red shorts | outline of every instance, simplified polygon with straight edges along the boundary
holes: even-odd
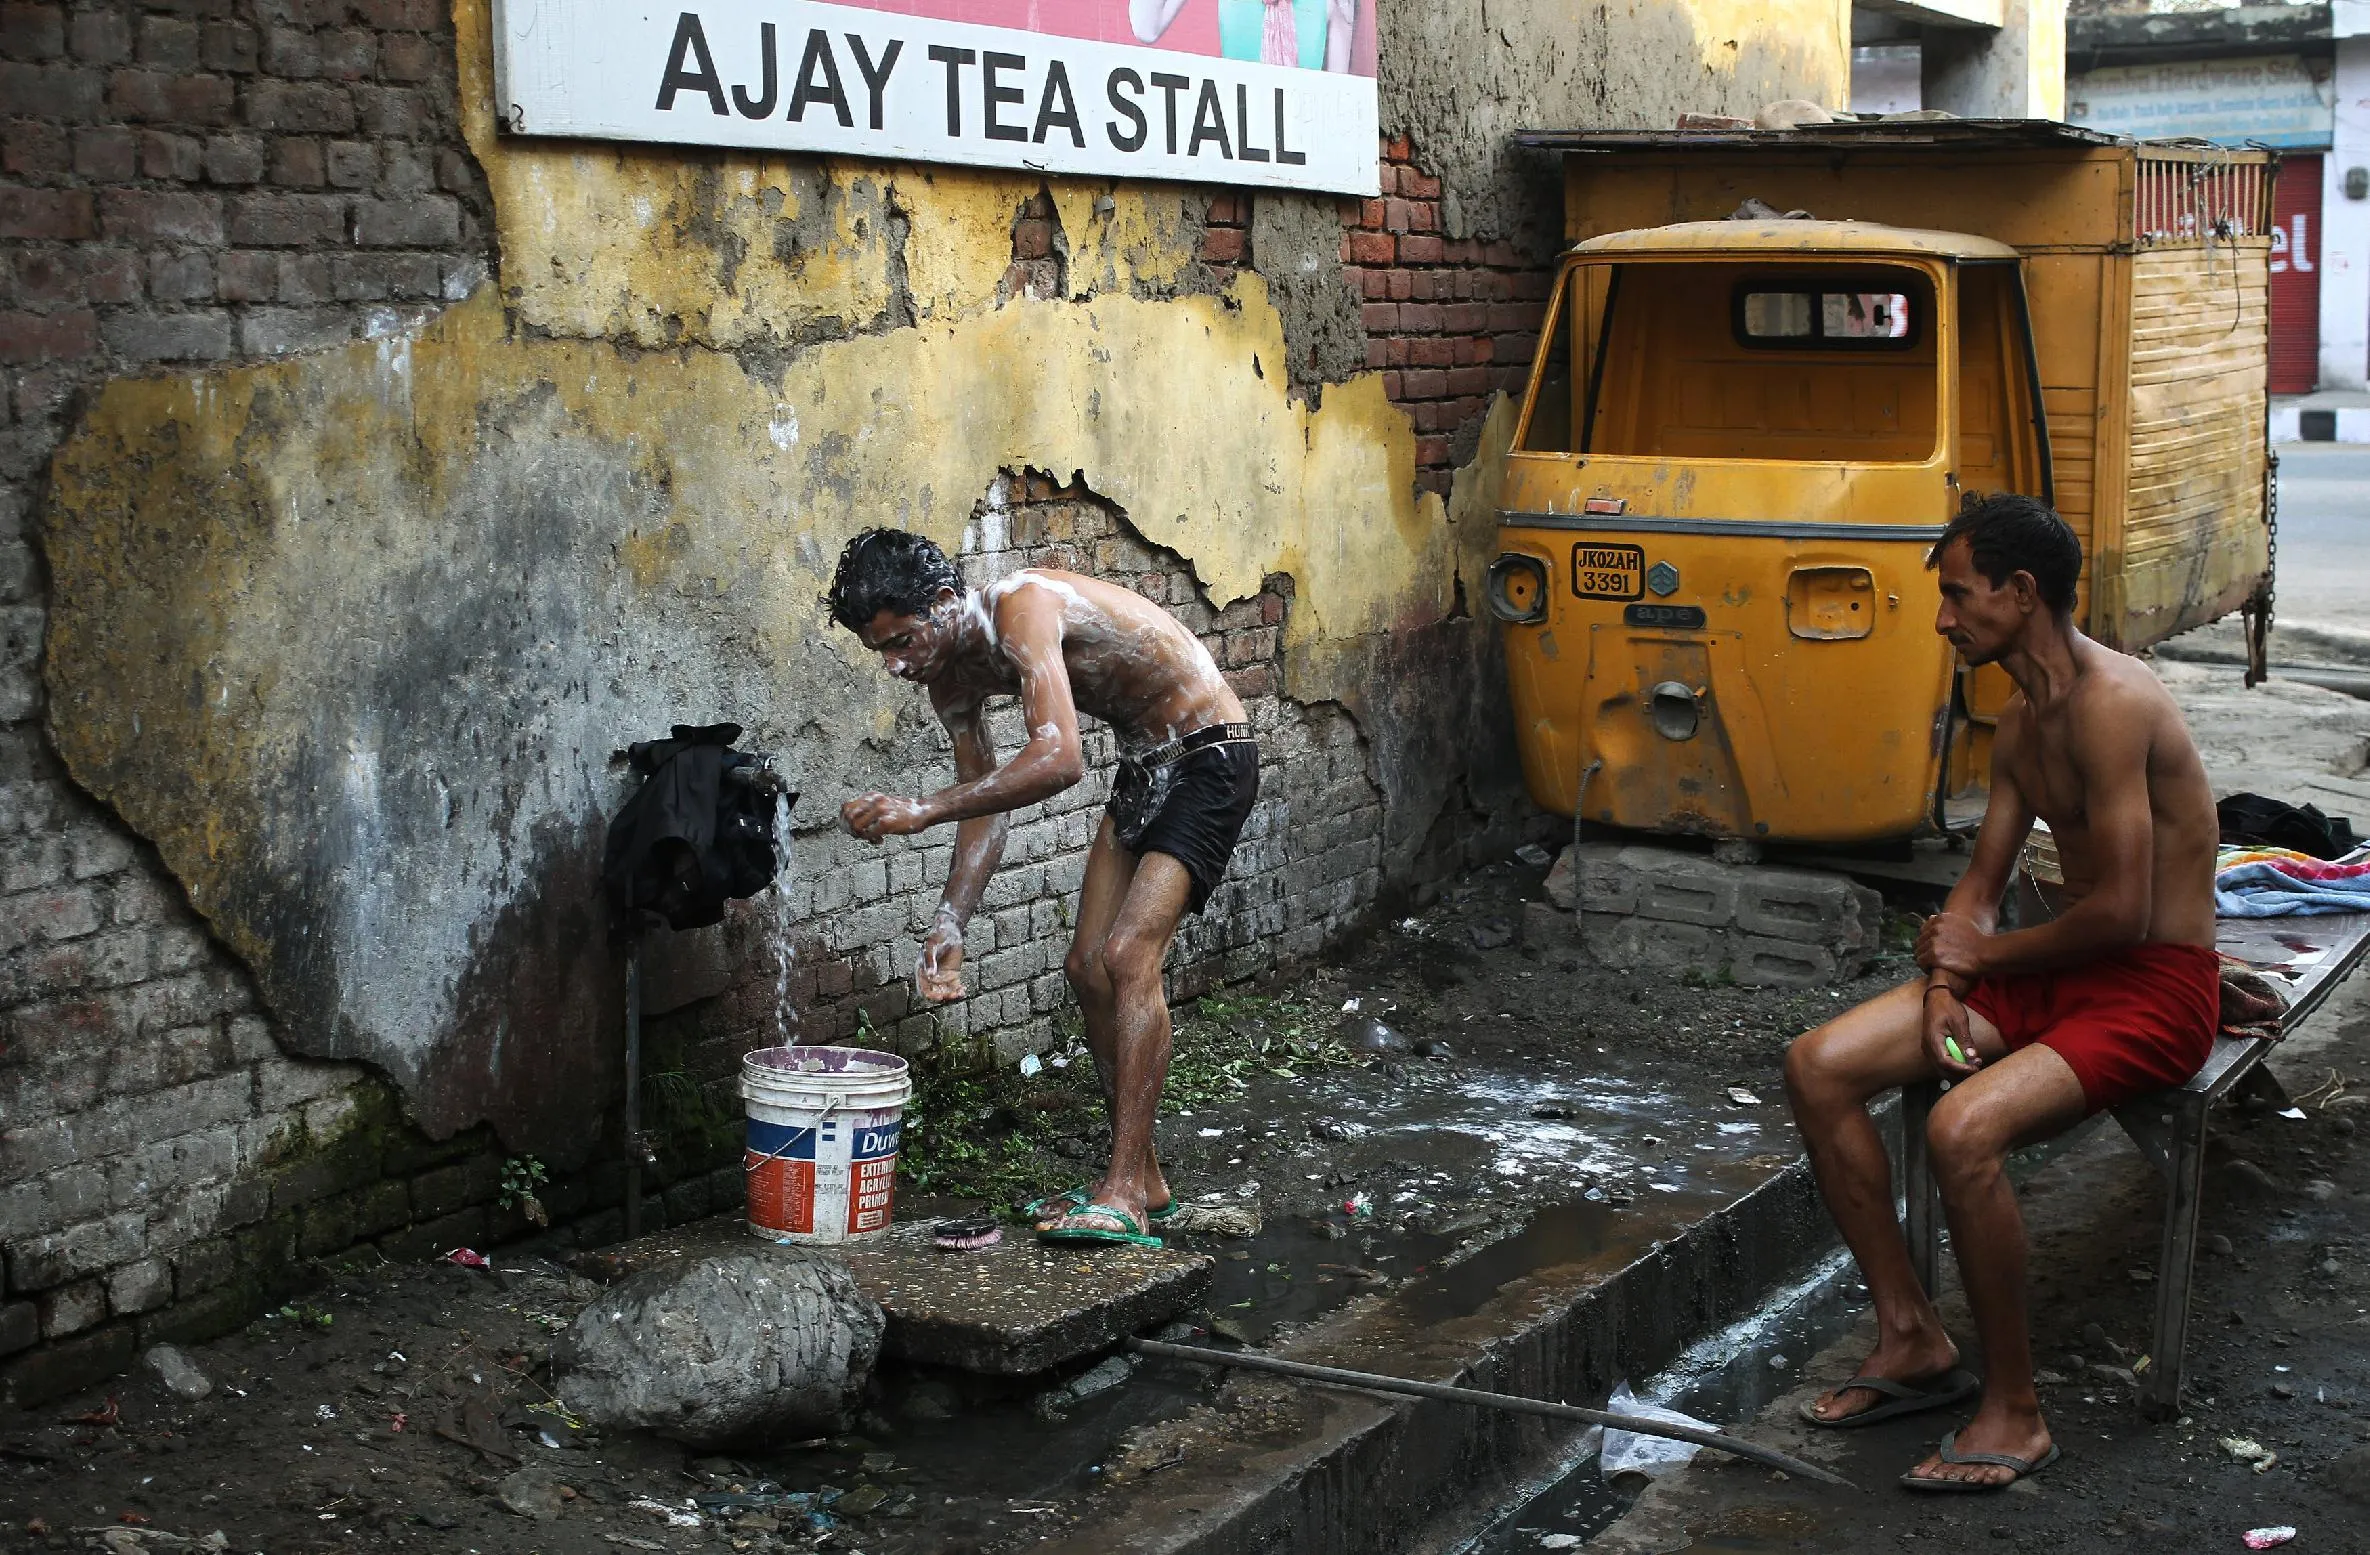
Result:
[[[2038,1042],[2057,1052],[2080,1079],[2088,1110],[2095,1113],[2134,1098],[2182,1085],[2196,1073],[2211,1052],[2220,1019],[2220,959],[2213,949],[2194,945],[2145,943],[2075,968],[1978,980],[1964,1002],[1998,1028],[2010,1052]]]

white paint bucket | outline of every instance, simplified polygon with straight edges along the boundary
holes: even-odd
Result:
[[[907,1062],[892,1054],[853,1048],[793,1045],[760,1049],[744,1055],[741,1085],[748,1120],[744,1158],[748,1228],[755,1236],[821,1243],[838,1242],[884,1230],[891,1222],[903,1107],[913,1094]]]

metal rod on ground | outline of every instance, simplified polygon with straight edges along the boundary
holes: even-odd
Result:
[[[1542,1400],[1289,1361],[1252,1352],[1227,1352],[1131,1337],[1126,1347],[1139,1353],[1218,1367],[1259,1371],[1319,1383],[1572,1420],[1704,1446],[1809,1479],[1857,1490],[1856,1484],[1830,1471],[1723,1433]]]
[[[625,1131],[627,1156],[625,1180],[625,1233],[629,1241],[640,1234],[643,1146],[640,1127],[641,987],[639,960],[639,929],[637,925],[628,943],[626,969]]]

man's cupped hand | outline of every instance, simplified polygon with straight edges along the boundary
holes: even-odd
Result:
[[[923,830],[931,823],[920,801],[876,792],[868,792],[846,801],[841,808],[842,822],[849,832],[863,840],[877,842],[888,836],[912,834]]]

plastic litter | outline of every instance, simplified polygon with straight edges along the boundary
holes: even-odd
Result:
[[[1698,1445],[1659,1437],[1650,1437],[1616,1429],[1604,1429],[1599,1470],[1607,1482],[1624,1473],[1638,1473],[1654,1479],[1686,1465],[1700,1449]],[[1616,1387],[1605,1408],[1610,1412],[1708,1431],[1719,1430],[1717,1426],[1676,1411],[1637,1399],[1625,1379]]]
[[[631,1509],[656,1514],[664,1518],[670,1527],[687,1528],[697,1528],[703,1526],[703,1520],[696,1511],[676,1509],[650,1497],[645,1496],[632,1499],[626,1505]]]
[[[2297,1538],[2298,1530],[2292,1525],[2275,1525],[2250,1530],[2243,1535],[2243,1541],[2246,1547],[2253,1550],[2269,1549],[2287,1544]]]
[[[1729,1086],[1725,1093],[1729,1101],[1740,1106],[1756,1106],[1761,1104],[1760,1099],[1754,1092],[1742,1086]]]
[[[2219,1439],[2219,1444],[2226,1454],[2240,1461],[2249,1463],[2257,1474],[2263,1473],[2278,1462],[2278,1454],[2253,1439],[2244,1437],[2224,1437]]]
[[[443,1261],[465,1268],[490,1272],[491,1262],[483,1255],[468,1247],[457,1247],[443,1255]]]
[[[1019,1071],[1024,1078],[1033,1078],[1043,1070],[1044,1064],[1037,1054],[1031,1053],[1023,1056],[1019,1063]]]
[[[1535,843],[1528,843],[1516,849],[1513,857],[1530,868],[1547,868],[1553,861],[1553,855],[1546,849]]]
[[[692,1499],[700,1509],[713,1514],[788,1508],[802,1513],[812,1507],[817,1499],[814,1493],[769,1491],[739,1492],[710,1491],[695,1494]]]

